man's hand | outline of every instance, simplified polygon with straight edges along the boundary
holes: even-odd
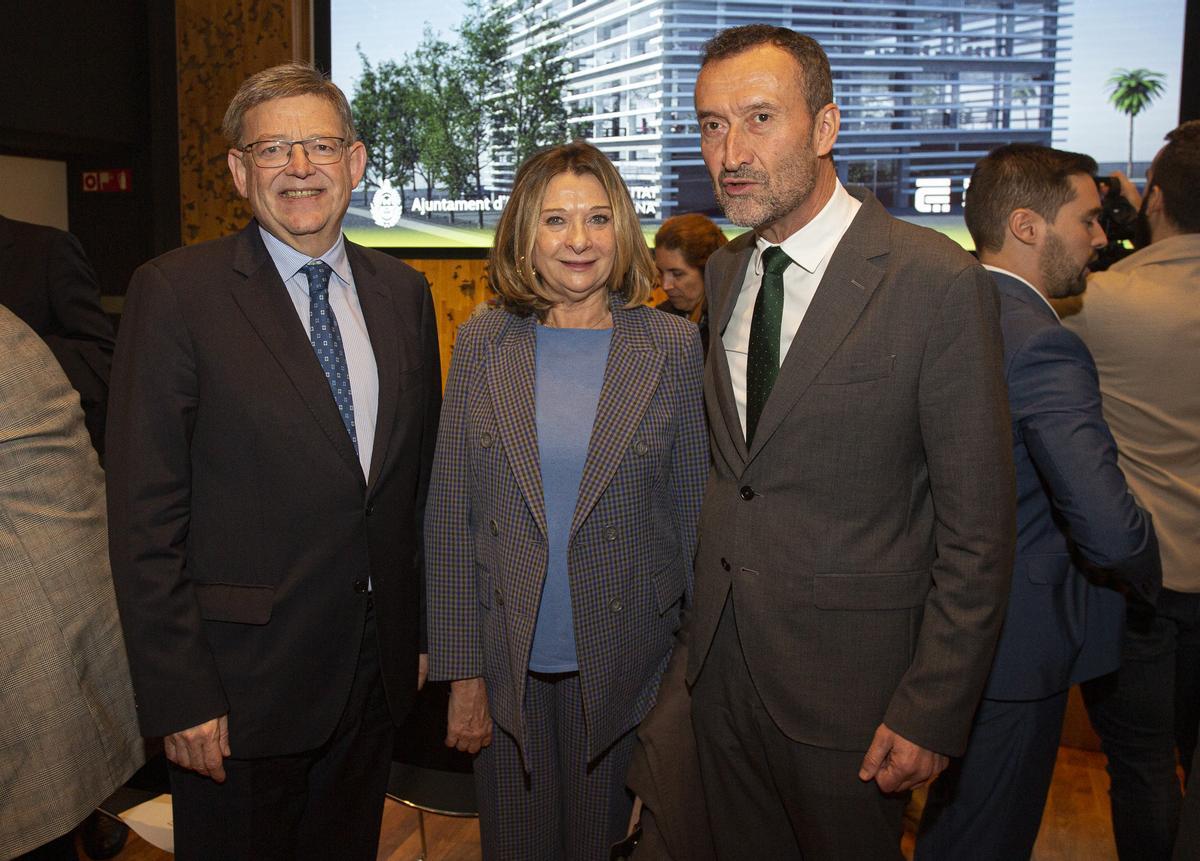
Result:
[[[428,653],[421,653],[419,656],[418,671],[417,690],[420,691],[423,687],[428,677],[429,665]]]
[[[1116,170],[1109,176],[1114,182],[1118,191],[1135,210],[1140,208],[1141,204],[1141,196],[1133,182],[1120,170]]]
[[[448,731],[445,744],[464,752],[475,753],[491,743],[493,726],[488,707],[486,687],[482,677],[451,681],[448,710]]]
[[[209,777],[219,784],[225,781],[223,758],[231,755],[226,714],[191,728],[164,737],[165,754],[169,760],[179,766]]]
[[[635,796],[634,802],[626,834],[626,838],[632,835],[640,823],[643,806],[642,800],[639,796]]]
[[[948,757],[920,747],[892,731],[884,723],[878,727],[860,768],[859,778],[865,782],[874,779],[880,790],[886,793],[903,792],[931,781],[949,765]]]

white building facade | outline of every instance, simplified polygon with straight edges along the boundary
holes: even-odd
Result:
[[[777,0],[541,0],[525,11],[557,21],[568,67],[564,98],[572,134],[586,138],[612,157],[629,186],[640,215],[651,221],[690,211],[718,212],[701,158],[693,95],[702,45],[722,28],[762,22],[791,28],[815,37],[829,54],[843,126],[834,155],[842,181],[865,184],[893,210],[941,213],[959,209],[964,181],[976,161],[998,144],[1019,141],[1051,145],[1064,119],[1071,2],[1064,0],[844,0],[836,3]],[[529,40],[525,13],[515,13],[509,57],[518,58]],[[512,160],[497,152],[492,181],[501,189],[511,184]]]

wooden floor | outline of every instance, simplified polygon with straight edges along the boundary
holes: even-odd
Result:
[[[1060,749],[1046,811],[1033,857],[1034,861],[1115,861],[1107,794],[1108,782],[1102,754],[1064,747]],[[477,820],[459,819],[425,814],[429,861],[474,861],[480,857]],[[414,861],[421,855],[416,811],[390,800],[386,801],[378,861]],[[118,858],[122,861],[169,861],[172,856],[153,847],[131,834],[129,842]],[[907,858],[911,858],[913,835],[906,829],[903,847]],[[919,817],[920,798],[910,811],[910,820]]]

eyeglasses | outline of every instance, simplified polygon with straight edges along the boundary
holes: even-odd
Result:
[[[242,147],[242,151],[250,154],[255,164],[261,168],[273,168],[286,166],[290,160],[293,147],[298,144],[302,146],[306,157],[312,164],[323,165],[338,163],[341,159],[345,148],[345,139],[337,137],[318,137],[302,140],[264,140],[253,142]]]

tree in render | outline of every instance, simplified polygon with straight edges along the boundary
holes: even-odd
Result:
[[[1127,175],[1132,175],[1134,143],[1134,118],[1162,94],[1165,88],[1165,74],[1141,68],[1129,70],[1125,69],[1115,69],[1107,82],[1110,89],[1109,100],[1117,110],[1129,116],[1129,140],[1127,166]]]

